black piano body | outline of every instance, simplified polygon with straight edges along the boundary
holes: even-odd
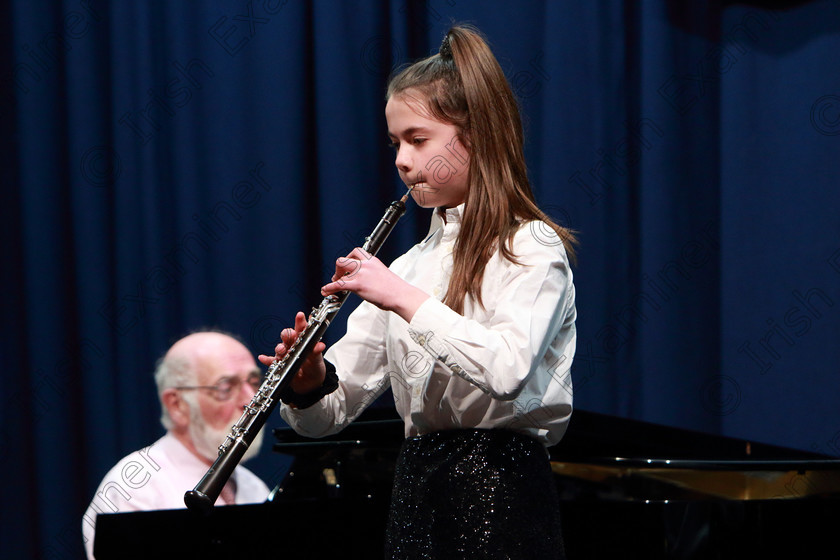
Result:
[[[575,412],[567,435],[550,453],[560,492],[568,557],[576,559],[612,558],[681,559],[821,558],[834,544],[834,528],[840,519],[840,460],[808,452],[582,411]]]
[[[835,546],[834,532],[840,521],[840,461],[818,454],[576,410],[564,439],[549,451],[560,496],[566,554],[569,559],[695,559],[820,558]],[[301,554],[308,558],[381,558],[394,465],[403,437],[403,425],[390,409],[372,409],[338,435],[316,440],[303,438],[287,428],[275,430],[275,451],[295,457],[289,473],[264,505],[218,507],[205,519],[185,510],[102,515],[97,523],[97,558],[225,558]],[[166,549],[152,546],[155,541],[172,543]]]

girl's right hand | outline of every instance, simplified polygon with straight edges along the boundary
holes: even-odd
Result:
[[[303,395],[319,388],[323,385],[326,374],[326,368],[323,357],[323,353],[326,347],[324,343],[319,341],[292,380],[291,385],[292,390],[299,395]],[[281,333],[281,342],[275,348],[275,356],[259,355],[258,358],[261,363],[267,366],[271,365],[275,360],[282,360],[299,336],[305,329],[307,322],[304,312],[298,312],[295,318],[295,327],[284,329]]]

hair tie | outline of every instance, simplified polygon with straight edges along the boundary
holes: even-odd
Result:
[[[453,58],[449,37],[449,33],[447,33],[444,38],[440,46],[439,51],[440,57],[445,60],[452,60]]]

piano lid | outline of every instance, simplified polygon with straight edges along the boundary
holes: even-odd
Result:
[[[587,496],[601,500],[641,500],[650,501],[719,499],[734,500],[795,499],[840,496],[840,461],[823,455],[777,446],[578,410],[573,414],[567,434],[550,452],[553,470],[562,480],[567,496],[574,495],[577,500]]]

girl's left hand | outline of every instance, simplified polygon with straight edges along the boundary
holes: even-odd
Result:
[[[332,282],[322,287],[321,293],[325,296],[342,291],[350,291],[382,309],[395,312],[409,323],[418,307],[430,296],[421,290],[410,284],[395,274],[378,259],[357,246],[347,257],[339,258],[336,263],[336,271],[332,278]]]

